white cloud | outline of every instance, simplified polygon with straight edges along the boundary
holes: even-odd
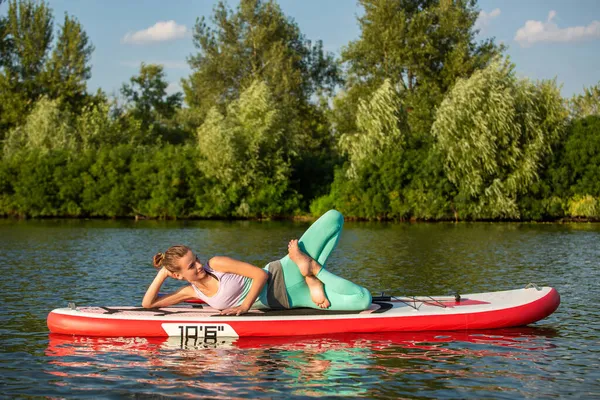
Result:
[[[169,21],[159,21],[154,25],[146,29],[135,32],[129,32],[121,39],[122,43],[131,44],[144,44],[154,42],[168,41],[183,38],[188,36],[192,33],[186,26],[177,24],[173,19]]]
[[[525,25],[517,30],[514,40],[518,42],[523,47],[528,47],[539,42],[547,42],[562,43],[578,41],[589,39],[600,38],[600,21],[595,20],[586,26],[578,26],[563,28],[559,28],[553,21],[556,15],[556,11],[550,10],[549,14],[546,22],[531,20],[526,21]]]
[[[169,69],[186,69],[190,67],[186,61],[171,61],[167,60],[165,61],[153,60],[155,61],[121,61],[120,64],[127,67],[135,68],[139,68],[142,62],[146,64],[157,64]]]
[[[483,31],[487,28],[493,19],[497,17],[501,14],[501,9],[497,8],[488,13],[484,11],[480,11],[479,15],[475,23],[474,28]]]

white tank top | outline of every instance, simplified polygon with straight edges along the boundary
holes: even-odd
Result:
[[[207,262],[203,267],[207,272],[215,276],[218,280],[219,286],[216,294],[209,297],[202,293],[195,285],[191,285],[196,293],[197,297],[205,302],[213,308],[221,310],[238,306],[242,303],[250,289],[252,283],[252,279],[237,274],[220,272],[213,270]]]

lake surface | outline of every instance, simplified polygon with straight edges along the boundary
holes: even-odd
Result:
[[[309,223],[289,222],[145,221],[0,221],[0,343],[0,397],[105,398],[189,397],[194,398],[330,398],[343,396],[370,398],[600,398],[600,224],[490,224],[486,223],[430,224],[348,223],[327,268],[370,289],[375,295],[384,292],[399,295],[442,295],[523,288],[529,282],[557,288],[563,299],[560,307],[551,317],[527,327],[491,331],[338,335],[319,337],[241,339],[210,344],[182,344],[179,339],[162,340],[139,338],[79,338],[49,335],[46,325],[47,312],[73,301],[78,305],[138,305],[155,272],[151,265],[151,256],[173,244],[189,244],[203,258],[223,253],[261,266],[285,254],[288,239],[300,236]],[[178,288],[178,282],[169,282],[166,289]]]

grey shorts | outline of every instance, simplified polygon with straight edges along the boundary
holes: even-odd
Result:
[[[289,301],[284,279],[284,275],[280,261],[273,261],[268,264],[269,276],[267,286],[267,298],[268,306],[272,309],[290,309]]]

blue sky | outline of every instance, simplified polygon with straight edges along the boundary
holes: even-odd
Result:
[[[101,88],[111,95],[117,93],[122,84],[138,72],[140,62],[164,64],[171,91],[178,90],[180,79],[188,76],[190,71],[185,59],[195,52],[190,33],[198,16],[211,16],[215,0],[84,0],[50,0],[49,4],[54,11],[56,28],[61,23],[65,12],[79,19],[95,47],[92,59],[92,77],[88,84],[90,91]],[[557,78],[564,97],[583,92],[583,88],[600,82],[600,0],[506,0],[500,1],[480,0],[478,6],[481,11],[478,25],[481,29],[480,38],[492,37],[508,46],[507,53],[515,64],[519,76],[535,79]],[[359,37],[360,33],[356,17],[362,10],[355,0],[278,0],[283,12],[294,19],[309,40],[322,40],[326,49],[338,54],[343,46]],[[5,14],[7,5],[3,4],[0,8],[0,13]],[[233,9],[238,1],[227,1]]]

